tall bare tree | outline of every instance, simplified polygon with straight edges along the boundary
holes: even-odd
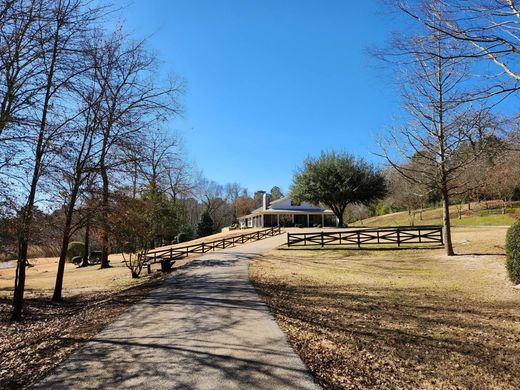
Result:
[[[473,105],[474,97],[471,79],[471,66],[465,55],[466,48],[455,41],[448,35],[428,25],[442,25],[444,18],[444,9],[440,6],[430,9],[428,24],[419,25],[406,36],[398,37],[393,43],[392,49],[383,54],[383,58],[396,63],[401,71],[402,95],[404,106],[409,117],[409,122],[406,126],[395,131],[381,142],[382,154],[397,171],[412,182],[438,189],[442,196],[443,221],[446,253],[449,257],[454,254],[451,236],[450,205],[450,197],[458,192],[457,178],[468,164],[485,148],[485,142],[480,142],[497,128],[488,112]],[[475,145],[474,154],[459,155],[458,151],[465,144]]]
[[[96,71],[100,83],[106,86],[106,94],[102,104],[104,112],[101,128],[102,138],[99,162],[99,170],[102,182],[101,205],[101,213],[100,218],[102,231],[101,238],[101,246],[102,250],[101,267],[105,268],[109,266],[108,258],[110,246],[110,240],[109,236],[110,226],[109,219],[111,176],[112,171],[123,164],[120,157],[125,155],[119,151],[132,146],[146,129],[153,128],[156,122],[168,116],[180,113],[179,96],[182,91],[182,83],[173,77],[166,83],[158,84],[156,73],[156,58],[147,51],[143,41],[135,42],[130,41],[120,30],[108,37],[102,37],[98,39],[99,45],[96,49],[97,61]]]
[[[29,145],[27,174],[28,186],[20,218],[18,254],[13,302],[13,320],[20,320],[22,313],[24,297],[27,257],[31,226],[39,182],[46,169],[54,151],[58,149],[62,134],[78,113],[70,114],[66,101],[68,96],[68,88],[84,70],[82,62],[77,59],[84,30],[96,16],[95,10],[84,9],[80,0],[50,0],[42,3],[38,22],[41,26],[36,37],[39,46],[38,71],[32,83],[41,83],[35,98],[36,102],[29,112],[24,113],[30,122],[29,133],[26,140]]]

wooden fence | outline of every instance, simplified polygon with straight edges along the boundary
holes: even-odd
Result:
[[[314,233],[287,233],[287,246],[297,246],[318,245],[322,247],[329,245],[353,245],[359,248],[364,244],[395,244],[399,247],[403,244],[436,244],[443,245],[443,235],[441,226],[419,226],[415,227],[397,227],[365,228],[361,229],[329,232],[325,231]]]
[[[274,227],[266,229],[240,235],[207,242],[203,242],[195,244],[161,250],[148,252],[145,256],[145,260],[144,261],[150,272],[150,265],[156,263],[161,263],[166,260],[173,264],[176,260],[189,256],[191,254],[201,254],[219,249],[224,249],[229,247],[233,247],[239,244],[261,240],[270,237],[282,234],[282,231],[280,227]]]

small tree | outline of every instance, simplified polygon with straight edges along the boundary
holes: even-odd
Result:
[[[205,210],[201,217],[201,219],[197,227],[197,233],[199,237],[202,237],[210,235],[216,232],[215,231],[214,223],[210,215],[208,210]]]
[[[310,157],[305,160],[303,168],[297,171],[294,177],[290,197],[296,201],[305,201],[316,204],[323,203],[333,211],[339,221],[339,225],[343,227],[343,218],[346,207],[350,204],[367,204],[377,199],[383,198],[386,193],[385,177],[370,164],[347,153],[323,152],[319,158]]]
[[[274,201],[279,199],[283,197],[284,196],[282,192],[281,191],[280,187],[276,186],[273,186],[270,191],[271,198],[271,201]]]

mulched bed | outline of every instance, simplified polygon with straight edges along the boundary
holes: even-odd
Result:
[[[13,323],[9,321],[11,310],[11,301],[4,298],[0,300],[0,389],[24,389],[36,383],[51,369],[57,365],[75,350],[110,323],[129,306],[143,298],[153,289],[159,286],[164,279],[157,273],[143,280],[139,285],[115,292],[106,292],[79,296],[65,301],[60,304],[52,304],[48,298],[26,299],[23,322]]]

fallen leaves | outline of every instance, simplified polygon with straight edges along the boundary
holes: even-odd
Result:
[[[54,304],[43,298],[27,299],[24,314],[24,320],[19,323],[13,323],[9,321],[11,306],[10,300],[4,299],[0,300],[0,389],[24,389],[35,383],[40,379],[50,370],[66,358],[69,354],[111,322],[131,304],[145,297],[149,291],[160,284],[162,278],[148,278],[139,285],[119,291],[111,291],[94,294],[82,295],[69,299],[60,304]]]

